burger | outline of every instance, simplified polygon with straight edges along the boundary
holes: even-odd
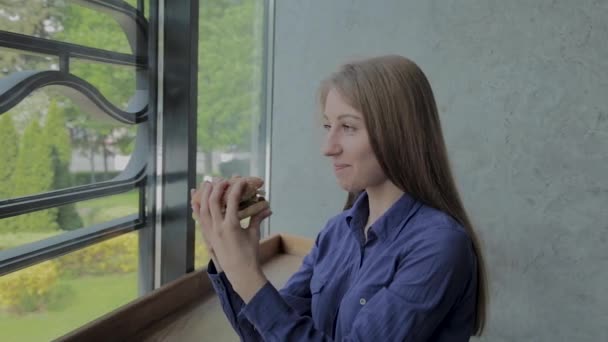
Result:
[[[237,183],[237,181],[244,179],[245,183],[241,193],[237,215],[240,220],[246,219],[262,212],[269,208],[269,203],[264,199],[265,193],[262,188],[264,184],[263,179],[256,177],[234,177],[228,180],[229,184],[221,199],[222,212],[225,213],[227,205],[228,195],[232,186]],[[202,193],[202,185],[192,195],[192,203],[200,207],[200,200]],[[194,212],[192,217],[195,218]]]

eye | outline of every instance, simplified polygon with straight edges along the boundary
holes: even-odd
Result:
[[[355,127],[345,124],[342,125],[342,126],[345,132],[351,133],[355,131],[356,130]]]
[[[323,124],[323,126],[322,126],[325,130],[329,131],[331,128],[332,127],[328,124]]]

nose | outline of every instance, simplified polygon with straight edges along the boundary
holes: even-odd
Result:
[[[328,132],[326,136],[321,150],[322,150],[323,155],[328,156],[328,157],[337,155],[341,153],[342,152],[342,148],[339,142],[336,138],[334,134],[331,133],[333,132]]]

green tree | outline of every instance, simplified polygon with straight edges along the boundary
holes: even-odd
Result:
[[[50,38],[53,33],[61,28],[61,5],[66,1],[62,0],[0,0],[0,30],[43,38]],[[45,70],[58,63],[57,58],[8,49],[0,49],[0,77],[19,71],[28,70]],[[45,96],[40,92],[34,96],[30,96],[23,101],[19,111],[13,110],[13,119],[19,133],[23,132],[25,122],[29,121],[30,115],[36,115],[47,107],[48,103]]]
[[[135,133],[135,126],[123,130],[125,126],[108,118],[93,118],[83,115],[81,108],[77,108],[69,101],[65,101],[67,119],[73,132],[73,146],[79,149],[89,158],[92,175],[91,183],[96,181],[94,174],[98,168],[95,164],[93,157],[97,154],[102,154],[104,163],[103,170],[108,172],[107,158],[119,151],[127,154],[132,151]],[[96,47],[118,52],[132,53],[126,36],[116,21],[109,16],[82,6],[69,6],[65,11],[65,15],[62,24],[63,29],[54,35],[55,39],[65,40],[82,45]],[[72,62],[71,73],[85,80],[94,86],[110,101],[119,108],[125,109],[135,90],[135,70],[131,67],[114,66],[107,64],[83,62]],[[136,1],[128,1],[131,5],[135,5]],[[117,132],[125,133],[117,138]]]
[[[18,197],[46,192],[52,188],[54,178],[53,169],[53,165],[51,157],[51,146],[46,142],[47,136],[40,130],[39,120],[33,119],[25,129],[21,141],[20,152],[18,156],[15,169],[12,178],[13,189],[11,197]],[[57,214],[57,208],[53,208],[34,212],[24,215],[17,216],[14,230],[22,232],[25,231],[50,231],[57,230],[58,226],[56,222]]]
[[[62,189],[67,188],[73,185],[72,178],[69,169],[72,154],[72,150],[69,132],[66,126],[66,121],[63,109],[58,106],[57,101],[52,100],[50,104],[46,120],[45,131],[48,143],[51,149],[51,157],[53,166],[54,174],[52,189]],[[77,211],[74,203],[57,208],[57,223],[60,228],[64,230],[72,230],[77,229],[83,226],[83,222]]]
[[[19,147],[19,137],[10,113],[5,113],[0,116],[0,174],[0,200],[3,199],[10,198],[13,190],[12,178],[17,160]],[[0,234],[3,233],[13,231],[16,225],[16,218],[11,217],[0,220]]]
[[[249,149],[251,125],[260,115],[260,86],[262,67],[262,50],[259,44],[262,20],[258,20],[262,15],[260,3],[254,0],[232,1],[201,1],[199,27],[199,62],[198,85],[199,89],[198,106],[198,148],[205,153],[205,172],[211,172],[211,152],[235,146],[245,150]]]
[[[18,135],[11,117],[10,113],[6,113],[0,116],[0,195],[0,199],[10,198],[12,190],[11,181],[18,155]]]
[[[28,35],[44,38],[49,38],[52,33],[60,27],[60,21],[61,11],[58,6],[63,0],[58,1],[52,0],[0,0],[0,30],[8,31]],[[51,59],[17,52],[8,50],[3,50],[0,54],[0,72],[7,74],[16,70],[23,70],[40,68],[43,65],[50,65]]]

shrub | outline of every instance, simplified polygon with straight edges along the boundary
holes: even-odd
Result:
[[[58,276],[58,266],[56,261],[51,260],[43,262],[34,266],[0,277],[0,306],[9,311],[9,312],[22,313],[38,311],[46,309],[54,295],[54,289]]]
[[[133,272],[137,269],[138,261],[138,238],[136,234],[131,233],[122,235],[118,237],[102,242],[64,256],[58,259],[59,269],[62,275],[71,276],[115,274],[120,274]]]

